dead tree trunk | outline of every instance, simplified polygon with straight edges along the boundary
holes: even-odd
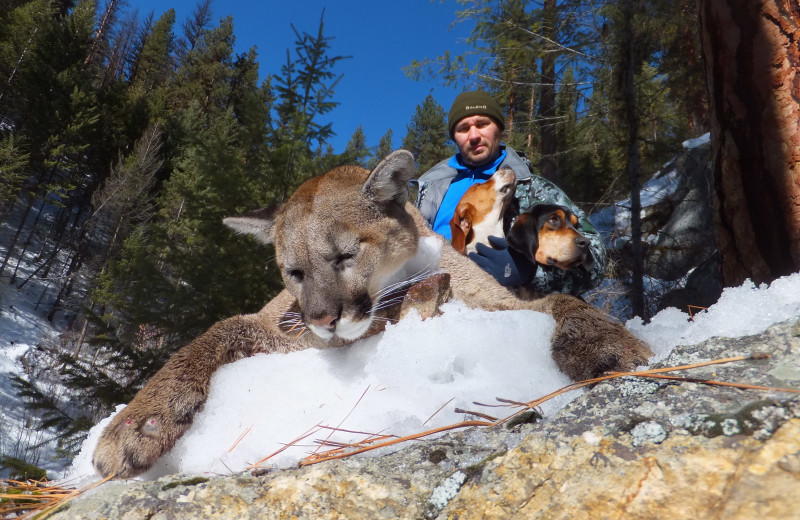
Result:
[[[716,227],[724,286],[738,286],[746,279],[762,284],[800,270],[800,4],[795,0],[755,0],[748,2],[729,0],[697,0],[710,103],[714,171]]]

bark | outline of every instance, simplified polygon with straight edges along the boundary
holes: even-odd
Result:
[[[624,108],[628,131],[628,152],[627,169],[630,183],[631,203],[631,211],[632,279],[632,285],[630,297],[633,315],[648,319],[645,308],[644,293],[644,263],[642,245],[641,212],[641,202],[640,197],[641,185],[639,177],[640,171],[639,140],[639,123],[635,84],[636,62],[632,24],[633,20],[633,0],[624,0],[623,5],[624,54],[623,61],[623,72]]]
[[[746,3],[729,0],[698,0],[702,43],[710,103],[715,191],[716,231],[724,286],[737,286],[747,279],[761,284],[800,270],[800,4],[795,0],[754,0]]]
[[[13,253],[31,210],[36,199],[34,195],[29,195],[27,204],[21,218],[20,223],[11,241],[8,245],[8,249],[0,267],[0,277],[1,277]]]
[[[543,177],[558,184],[556,160],[556,102],[555,79],[555,63],[557,54],[554,49],[547,49],[542,59],[540,113],[541,149],[540,170]],[[551,41],[556,41],[556,0],[545,0],[544,4],[545,18],[544,36]]]
[[[533,143],[534,133],[534,123],[533,125],[534,117],[535,103],[536,91],[535,86],[531,86],[531,90],[529,108],[528,119],[529,123],[526,142],[527,148],[526,152],[532,154],[534,142]]]

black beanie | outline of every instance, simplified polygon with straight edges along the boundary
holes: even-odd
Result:
[[[464,92],[458,95],[453,103],[448,115],[448,125],[450,138],[453,138],[456,124],[463,118],[475,115],[485,115],[491,117],[498,125],[501,131],[504,130],[504,118],[502,109],[499,105],[488,93],[479,90],[475,91]]]

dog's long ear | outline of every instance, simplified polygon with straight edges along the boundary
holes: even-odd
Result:
[[[380,204],[391,202],[395,202],[402,207],[408,199],[409,193],[409,182],[415,172],[414,158],[410,151],[400,149],[393,152],[380,162],[370,174],[362,190],[365,196]]]
[[[273,243],[274,237],[275,218],[282,205],[274,205],[272,206],[260,209],[238,216],[224,218],[223,223],[230,228],[240,233],[245,234],[253,235],[256,239],[265,244]]]
[[[451,243],[452,247],[462,254],[466,254],[466,247],[468,240],[472,233],[472,225],[475,211],[473,206],[468,203],[458,205],[450,222],[451,234]]]
[[[536,264],[535,258],[535,254],[538,248],[538,238],[537,219],[527,212],[520,214],[509,231],[506,237],[509,246],[522,253],[533,263]]]

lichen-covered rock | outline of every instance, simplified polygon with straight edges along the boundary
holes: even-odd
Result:
[[[650,519],[655,518],[800,519],[800,398],[797,394],[704,385],[696,380],[707,379],[777,387],[800,388],[800,320],[774,326],[762,334],[742,339],[716,338],[694,347],[678,347],[663,364],[669,366],[765,351],[770,358],[698,368],[676,374],[693,380],[680,381],[627,379],[600,384],[547,421],[504,428],[466,431],[411,445],[400,451],[378,457],[357,457],[291,470],[274,470],[265,474],[204,477],[173,476],[153,482],[109,483],[94,494],[72,502],[53,519],[216,518],[442,518]]]

